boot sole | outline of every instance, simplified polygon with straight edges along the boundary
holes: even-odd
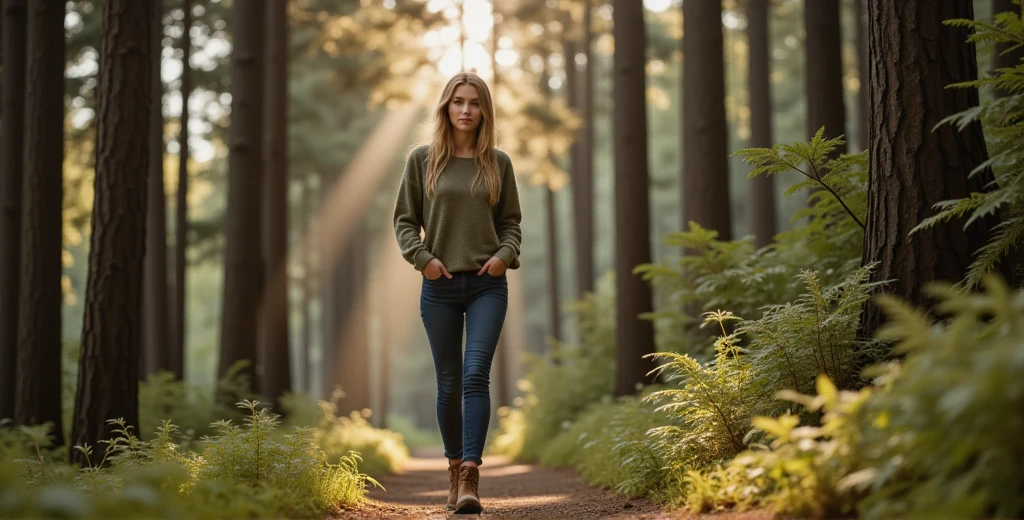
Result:
[[[482,507],[479,501],[470,497],[471,498],[466,498],[460,501],[457,505],[454,512],[456,514],[478,514],[482,512]]]

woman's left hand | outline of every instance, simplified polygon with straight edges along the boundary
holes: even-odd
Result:
[[[496,256],[492,256],[477,273],[478,277],[486,272],[492,276],[501,276],[506,270],[507,266],[503,260]]]

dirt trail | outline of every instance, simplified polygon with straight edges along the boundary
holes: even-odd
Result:
[[[532,465],[520,464],[496,457],[486,457],[481,470],[480,495],[485,509],[482,518],[515,518],[546,519],[550,518],[639,520],[670,519],[657,505],[646,500],[621,498],[607,491],[589,486],[572,470],[555,470]],[[332,520],[399,518],[420,519],[477,518],[477,515],[450,515],[444,509],[448,488],[447,461],[442,457],[426,457],[422,454],[411,459],[400,474],[385,477],[379,480],[386,490],[374,489],[369,493],[370,502],[362,508],[335,516]]]

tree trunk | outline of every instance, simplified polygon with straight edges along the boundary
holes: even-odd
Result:
[[[585,66],[581,78],[582,88],[579,93],[579,105],[582,125],[577,134],[579,144],[578,150],[573,156],[574,166],[571,179],[572,185],[573,214],[575,225],[574,241],[576,260],[577,298],[582,298],[586,293],[593,292],[595,275],[594,271],[593,200],[593,134],[594,118],[593,95],[593,65],[591,61],[592,27],[591,0],[584,0],[583,36],[580,46],[585,59]]]
[[[647,137],[645,97],[645,36],[642,4],[633,0],[614,0],[614,39],[616,43],[614,83],[615,193],[616,232],[615,237],[616,286],[618,301],[617,326],[617,370],[616,395],[630,395],[636,392],[638,384],[654,380],[648,374],[655,364],[642,356],[654,352],[654,334],[652,321],[639,319],[638,314],[652,311],[652,294],[650,286],[639,277],[632,274],[633,267],[651,261],[648,182]]]
[[[859,85],[857,99],[858,136],[858,150],[866,150],[869,145],[869,125],[870,103],[868,95],[869,74],[868,69],[869,65],[868,40],[866,17],[865,0],[853,0],[856,29],[856,43],[858,60],[858,71]]]
[[[312,187],[308,179],[304,179],[301,183],[301,220],[299,229],[300,243],[300,259],[302,278],[299,285],[301,289],[300,310],[301,321],[300,328],[301,338],[297,346],[297,359],[299,363],[297,374],[298,380],[297,385],[299,390],[305,392],[312,392],[310,381],[310,357],[312,338],[312,323],[311,310],[314,288],[313,277],[311,232],[309,228],[313,218],[312,203]]]
[[[973,192],[980,192],[994,178],[988,169],[968,178],[971,171],[988,158],[980,124],[973,124],[961,131],[950,125],[936,126],[943,118],[979,104],[976,89],[947,89],[950,83],[970,81],[978,77],[974,46],[966,44],[967,30],[943,26],[944,19],[974,17],[971,0],[905,0],[901,2],[870,0],[870,57],[871,137],[868,206],[863,264],[879,263],[870,280],[893,280],[884,289],[914,305],[926,305],[928,301],[920,290],[929,282],[940,280],[956,283],[962,279],[977,249],[988,241],[994,218],[979,219],[965,232],[963,219],[909,235],[911,229],[935,212],[932,205],[945,200],[967,197]],[[881,310],[869,302],[861,316],[861,336],[871,337],[883,319]]]
[[[188,171],[189,149],[188,139],[189,111],[190,106],[189,99],[192,89],[190,56],[191,54],[192,0],[184,0],[182,48],[183,52],[182,60],[181,91],[182,106],[180,120],[178,185],[176,197],[176,207],[174,277],[174,303],[172,323],[172,342],[170,346],[168,367],[179,379],[184,379],[184,361],[186,326],[185,310],[188,233]]]
[[[64,113],[64,2],[60,0],[38,0],[29,2],[25,86],[24,148],[20,267],[20,297],[19,301],[17,383],[14,421],[19,424],[53,423],[54,446],[64,445],[61,392],[61,349],[62,205],[63,183],[62,177]]]
[[[748,0],[747,7],[749,50],[749,86],[751,121],[751,132],[750,147],[769,148],[773,145],[772,120],[772,103],[770,73],[770,44],[769,21],[770,0]],[[758,248],[764,247],[772,243],[776,230],[776,213],[773,177],[762,175],[749,180],[750,198],[749,227]]]
[[[995,52],[996,54],[993,61],[993,67],[997,69],[1018,66],[1024,58],[1024,48],[1018,48],[1010,52],[1005,52],[1012,46],[1004,43],[996,46]],[[1011,0],[993,0],[993,13],[1000,13],[1004,12],[1015,11],[1019,14],[1023,14],[1020,6],[1015,5]],[[997,97],[1004,97],[1010,94],[1002,89],[997,89],[995,93]]]
[[[170,370],[168,331],[168,289],[166,213],[163,159],[164,153],[162,101],[163,87],[160,73],[163,30],[163,17],[162,0],[156,0],[153,19],[152,100],[150,134],[148,195],[145,240],[143,302],[143,327],[142,378],[159,371]]]
[[[90,254],[83,323],[82,344],[72,435],[74,445],[100,446],[99,441],[111,438],[113,426],[107,423],[108,419],[121,418],[138,433],[138,365],[142,294],[143,255],[145,244],[145,222],[135,217],[146,214],[150,139],[152,126],[153,57],[153,3],[136,0],[106,0],[103,13],[103,34],[99,76],[100,93],[97,117],[97,155],[95,199],[91,222]],[[85,455],[73,449],[70,458],[73,463],[87,463]],[[99,448],[92,458],[95,465],[103,455]]]
[[[21,254],[22,198],[24,167],[26,48],[27,28],[25,0],[5,0],[2,7],[3,15],[2,53],[3,65],[2,87],[2,131],[0,135],[0,159],[2,166],[0,173],[0,418],[14,418],[17,374],[18,330],[20,288],[19,277]]]
[[[235,362],[246,361],[250,364],[243,372],[249,379],[250,384],[255,384],[255,368],[261,303],[264,297],[264,267],[261,255],[262,249],[261,225],[262,159],[261,148],[262,132],[263,36],[265,5],[264,0],[248,0],[233,3],[234,46],[231,58],[231,121],[229,131],[229,153],[224,292],[222,316],[219,374],[224,375]]]
[[[804,10],[806,35],[806,79],[808,122],[807,132],[809,137],[813,135],[824,126],[826,138],[835,138],[845,134],[845,112],[843,82],[843,63],[841,51],[841,34],[839,0],[804,0]],[[845,153],[846,145],[837,148],[835,154]]]
[[[725,114],[723,40],[721,16],[722,8],[720,0],[684,3],[683,72],[683,230],[689,229],[689,222],[693,221],[706,228],[718,231],[720,240],[731,240],[731,216],[730,212],[728,154],[727,148],[728,138]]]
[[[364,294],[368,268],[365,246],[368,239],[365,222],[360,215],[358,224],[353,229],[349,240],[335,265],[335,304],[333,314],[328,317],[334,324],[334,343],[328,347],[335,354],[331,366],[336,378],[327,377],[331,385],[326,389],[328,395],[335,385],[340,385],[347,396],[339,404],[339,412],[344,414],[370,407],[370,389],[367,315]]]
[[[555,198],[555,192],[548,185],[544,185],[546,217],[547,233],[549,296],[549,310],[550,336],[556,340],[562,340],[560,327],[561,323],[560,314],[560,287],[556,205]]]
[[[275,408],[281,411],[280,398],[291,389],[289,338],[288,272],[287,207],[288,180],[287,143],[288,16],[287,1],[276,0],[267,3],[266,23],[267,28],[266,107],[266,119],[264,129],[265,179],[263,222],[264,230],[264,254],[266,265],[266,297],[263,305],[260,363],[262,367],[261,394],[275,404]]]

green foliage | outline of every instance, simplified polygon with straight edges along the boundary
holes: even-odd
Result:
[[[656,410],[668,416],[669,424],[650,430],[658,450],[666,459],[666,464],[680,474],[691,468],[702,468],[731,457],[743,449],[753,396],[748,389],[753,376],[749,362],[741,356],[738,333],[726,333],[725,322],[740,319],[729,312],[706,313],[704,324],[716,324],[723,334],[715,341],[716,358],[713,363],[703,365],[690,356],[669,352],[655,354],[650,356],[668,361],[655,370],[668,374],[666,382],[681,380],[679,387],[657,391],[649,395],[646,400],[660,405]]]
[[[1008,93],[1005,97],[994,99],[945,119],[941,124],[951,124],[960,129],[982,122],[990,158],[975,169],[971,175],[990,170],[994,173],[995,182],[980,193],[976,192],[965,198],[944,201],[935,205],[936,214],[924,220],[912,232],[927,229],[944,222],[963,221],[965,229],[978,219],[997,214],[1000,222],[992,229],[993,236],[978,252],[969,269],[963,284],[968,287],[976,287],[986,273],[1000,270],[1018,284],[1024,279],[1024,266],[1019,259],[1019,249],[1024,241],[1024,149],[1020,145],[1024,140],[1024,61],[1012,67],[997,69],[992,76],[955,85],[960,88],[996,88]],[[993,22],[969,20],[952,20],[947,24],[974,30],[968,41],[987,47],[996,44],[1007,44],[1011,50],[1024,46],[1024,23],[1018,10],[998,14]],[[1010,265],[1000,266],[1004,261],[1009,261]]]
[[[187,439],[195,439],[213,432],[213,423],[218,419],[240,420],[244,417],[237,407],[230,407],[218,402],[212,395],[199,385],[191,384],[179,379],[175,379],[172,372],[160,372],[151,375],[139,385],[139,410],[140,430],[143,438],[152,438],[164,421],[169,421],[177,426]],[[244,359],[235,363],[218,381],[214,395],[223,395],[235,401],[254,399],[244,369],[250,363]]]
[[[609,275],[599,281],[596,292],[588,294],[584,299],[567,305],[566,309],[577,316],[581,339],[580,344],[554,343],[548,353],[529,360],[529,369],[525,378],[519,381],[519,388],[525,395],[522,405],[521,440],[508,436],[515,431],[502,429],[496,433],[504,454],[527,461],[538,461],[549,442],[563,430],[563,424],[569,424],[590,404],[612,394],[615,377],[615,312],[614,279]],[[511,427],[517,423],[510,420],[504,422],[504,426]]]
[[[608,488],[627,496],[642,496],[660,492],[676,482],[665,466],[664,457],[650,444],[647,434],[649,430],[664,424],[664,418],[651,403],[637,397],[622,397],[615,401],[608,396],[590,407],[548,444],[542,455],[543,464],[556,467],[571,466],[578,470],[585,481],[591,484]]]
[[[763,316],[758,320],[743,322],[739,328],[740,332],[753,338],[749,346],[753,375],[753,392],[763,396],[772,396],[781,390],[809,391],[821,373],[826,375],[841,388],[852,388],[862,385],[859,374],[861,368],[882,357],[887,351],[876,343],[856,339],[856,333],[861,309],[878,283],[869,283],[870,268],[860,268],[835,286],[823,287],[816,273],[805,271],[800,276],[806,291],[794,302],[765,308]],[[773,416],[784,411],[777,401],[762,398],[758,403],[757,413]]]
[[[754,249],[752,236],[732,241],[719,241],[717,231],[705,229],[691,221],[688,232],[668,234],[665,245],[682,248],[684,253],[677,266],[645,263],[634,270],[654,285],[663,287],[668,295],[667,309],[691,308],[704,313],[724,308],[749,319],[757,319],[766,307],[794,302],[801,295],[801,286],[792,282],[806,270],[816,271],[823,285],[835,285],[847,278],[860,267],[863,241],[863,220],[866,214],[867,160],[866,153],[829,157],[842,142],[838,139],[825,140],[820,131],[811,142],[779,146],[773,149],[747,149],[736,154],[755,167],[751,175],[773,175],[790,171],[800,172],[809,178],[786,191],[787,196],[815,186],[822,187],[809,193],[807,206],[796,213],[792,219],[803,222],[800,227],[777,234],[774,243],[759,250]],[[661,320],[668,324],[667,330],[678,330],[695,321],[693,317],[675,310],[645,314],[645,318]],[[703,340],[700,335],[674,333],[661,342],[669,350],[695,352],[694,346]]]
[[[332,462],[344,461],[354,453],[358,453],[361,459],[360,469],[370,475],[381,475],[395,472],[401,468],[409,457],[409,452],[401,435],[392,431],[375,428],[359,412],[353,412],[348,416],[337,416],[337,404],[342,395],[340,389],[336,389],[330,401],[319,401],[318,421],[314,423],[313,437],[319,447],[326,453],[327,459]]]
[[[177,445],[178,428],[166,420],[157,430],[152,441],[143,441],[120,419],[110,421],[117,436],[104,443],[103,463],[95,467],[75,468],[59,462],[45,451],[47,427],[20,429],[0,436],[0,516],[7,518],[57,517],[62,518],[149,518],[318,517],[337,508],[356,505],[364,498],[365,486],[376,482],[357,470],[358,454],[349,454],[333,465],[318,447],[312,428],[296,428],[290,435],[277,432],[279,417],[252,400],[238,404],[246,412],[243,427],[226,420],[216,422],[213,435],[203,437],[201,451],[183,450]],[[91,453],[94,447],[82,446],[75,448]]]
[[[772,438],[768,445],[756,444],[723,466],[706,473],[691,470],[687,477],[686,503],[691,510],[699,512],[726,507],[743,509],[767,506],[778,513],[806,517],[838,517],[849,514],[853,507],[853,498],[863,491],[873,474],[870,470],[853,470],[860,459],[857,452],[860,428],[858,422],[864,404],[873,393],[869,387],[858,392],[839,391],[829,378],[823,374],[816,379],[817,396],[813,397],[787,390],[779,393],[779,397],[801,405],[807,413],[824,412],[821,426],[800,426],[800,417],[786,413],[776,418],[761,416],[753,418],[752,425]]]
[[[1012,518],[1024,516],[1024,475],[1019,469],[1024,466],[1024,414],[1021,407],[1024,397],[1024,291],[1011,292],[1003,281],[993,277],[985,277],[981,294],[961,294],[950,287],[934,287],[928,292],[939,302],[935,311],[948,318],[937,324],[926,314],[888,297],[880,301],[892,320],[879,333],[897,341],[894,348],[907,358],[885,390],[869,403],[877,428],[865,449],[871,466],[877,473],[873,492],[861,509],[867,518]]]

